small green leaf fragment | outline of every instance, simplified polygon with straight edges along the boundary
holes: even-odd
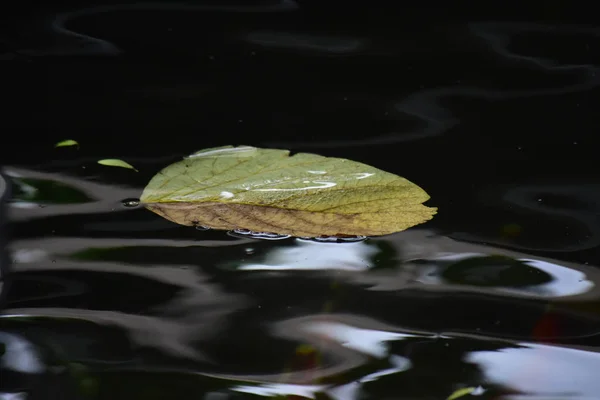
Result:
[[[462,388],[457,390],[450,395],[446,400],[455,400],[461,397],[468,395],[472,393],[477,389],[473,387],[468,387],[466,388]]]
[[[56,143],[54,147],[56,148],[60,147],[77,146],[79,149],[79,144],[77,141],[70,139],[66,140],[64,140],[57,143]]]
[[[137,172],[138,170],[130,164],[122,160],[116,159],[103,159],[98,161],[98,165],[99,164],[107,166],[111,166],[125,168],[131,169],[136,171]]]

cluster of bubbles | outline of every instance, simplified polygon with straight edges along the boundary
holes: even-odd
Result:
[[[229,236],[258,239],[273,240],[280,240],[287,239],[291,237],[291,235],[283,235],[274,233],[266,232],[259,232],[253,231],[246,229],[236,229],[228,232]]]
[[[246,229],[237,229],[228,232],[229,235],[237,237],[272,240],[281,240],[291,238],[291,235],[285,235],[268,232],[258,232]],[[358,242],[366,240],[367,236],[319,236],[317,237],[300,237],[297,239],[319,242],[331,243],[350,242]]]

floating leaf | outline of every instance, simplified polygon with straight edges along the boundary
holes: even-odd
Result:
[[[152,178],[144,190],[140,200],[148,209],[176,223],[191,226],[201,225],[216,229],[233,230],[237,229],[312,237],[321,236],[358,235],[371,236],[387,234],[403,230],[431,219],[437,210],[422,205],[430,196],[419,187],[406,179],[361,163],[339,158],[329,158],[313,154],[301,153],[290,156],[287,150],[257,148],[246,146],[224,146],[200,151],[165,168]]]
[[[122,160],[116,159],[103,159],[98,161],[98,164],[109,166],[119,167],[131,169],[135,170],[137,173],[137,169],[136,169],[130,164]]]
[[[450,395],[446,400],[455,400],[461,397],[471,394],[477,389],[473,387],[468,387],[466,388],[462,388],[457,390]]]
[[[69,139],[70,140],[64,140],[59,142],[55,144],[54,148],[62,147],[75,146],[79,147],[79,143],[77,141]]]

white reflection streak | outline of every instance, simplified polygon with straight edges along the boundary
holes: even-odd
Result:
[[[28,341],[17,335],[3,332],[0,332],[0,342],[5,345],[4,353],[0,359],[0,367],[7,370],[14,371],[26,374],[38,374],[43,373],[46,369],[40,358],[40,357],[34,346]]]
[[[410,360],[404,357],[396,355],[391,355],[389,360],[393,367],[379,371],[365,376],[358,381],[362,383],[374,381],[381,377],[399,372],[405,371],[411,368],[412,364]]]
[[[10,203],[10,207],[18,209],[39,209],[40,205],[37,203],[28,202],[22,201],[19,201],[21,200]]]
[[[316,189],[323,189],[333,187],[337,185],[335,182],[319,181],[311,181],[316,184],[320,184],[323,186],[311,186],[296,188],[285,188],[287,189],[279,188],[257,189],[253,189],[256,191],[295,191],[301,190]]]
[[[327,387],[324,385],[304,385],[282,384],[262,384],[264,385],[252,386],[242,386],[234,387],[230,390],[238,392],[253,394],[266,397],[279,396],[287,396],[291,395],[300,396],[307,398],[316,399],[316,392],[321,392]]]
[[[587,279],[586,275],[580,271],[571,269],[555,264],[539,260],[525,259],[519,259],[531,266],[541,270],[551,275],[553,280],[540,286],[544,291],[553,296],[567,296],[585,293],[594,287],[594,283]]]
[[[334,400],[344,400],[359,399],[359,391],[362,384],[376,380],[380,377],[408,370],[412,365],[409,359],[396,355],[392,355],[389,360],[393,367],[379,371],[365,376],[356,381],[344,385],[331,388],[327,392]]]
[[[367,329],[362,329],[339,323],[320,322],[309,324],[303,329],[308,332],[333,340],[339,343],[343,346],[368,355],[378,358],[384,358],[388,355],[387,341],[401,340],[410,337],[414,337],[414,335],[408,334],[382,331]]]
[[[234,387],[230,389],[237,392],[253,394],[266,397],[277,396],[288,396],[292,395],[301,396],[307,398],[316,399],[316,394],[325,392],[332,398],[336,400],[349,400],[358,398],[358,392],[362,384],[376,380],[380,377],[408,370],[412,365],[410,360],[400,356],[392,355],[389,360],[392,365],[392,367],[364,376],[358,380],[342,386],[312,385],[276,384],[265,384],[254,386],[246,385]]]
[[[466,356],[465,361],[478,364],[483,370],[488,381],[502,385],[506,385],[519,391],[530,393],[553,395],[563,395],[567,398],[581,398],[585,396],[592,396],[589,398],[598,398],[598,369],[600,369],[600,354],[578,349],[529,344],[523,343],[527,348],[512,348],[499,351],[475,351]]]
[[[374,175],[374,173],[357,173],[353,175],[357,176],[356,177],[355,179],[364,179]]]
[[[27,393],[23,392],[9,393],[4,393],[0,392],[0,400],[26,400],[28,397]]]
[[[336,270],[359,271],[370,269],[372,266],[370,259],[372,255],[376,253],[378,249],[363,242],[338,244],[339,243],[319,243],[297,240],[298,245],[292,247],[275,249],[269,253],[264,263],[258,264],[247,264],[239,266],[239,270],[275,270],[279,271],[288,270]]]
[[[257,149],[253,147],[249,146],[240,146],[238,147],[234,147],[218,148],[211,150],[201,150],[186,157],[185,158],[189,159],[193,158],[214,157],[222,157],[228,155],[237,157],[246,156],[253,156],[257,153]]]

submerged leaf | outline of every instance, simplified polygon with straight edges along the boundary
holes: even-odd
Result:
[[[152,178],[144,190],[140,200],[147,208],[169,220],[183,225],[194,226],[200,225],[225,230],[246,229],[257,232],[270,232],[295,236],[354,235],[376,236],[401,231],[431,219],[437,210],[422,205],[430,196],[419,187],[406,179],[361,163],[339,158],[329,158],[313,154],[301,153],[290,156],[287,150],[257,148],[248,146],[224,146],[200,151],[165,168]]]
[[[69,139],[70,140],[64,140],[57,143],[56,143],[54,147],[56,148],[60,147],[75,146],[79,147],[79,143],[77,141]]]
[[[122,160],[116,159],[104,159],[98,161],[98,164],[109,166],[119,167],[132,169],[136,171],[138,170],[133,167],[133,166],[126,162]]]

